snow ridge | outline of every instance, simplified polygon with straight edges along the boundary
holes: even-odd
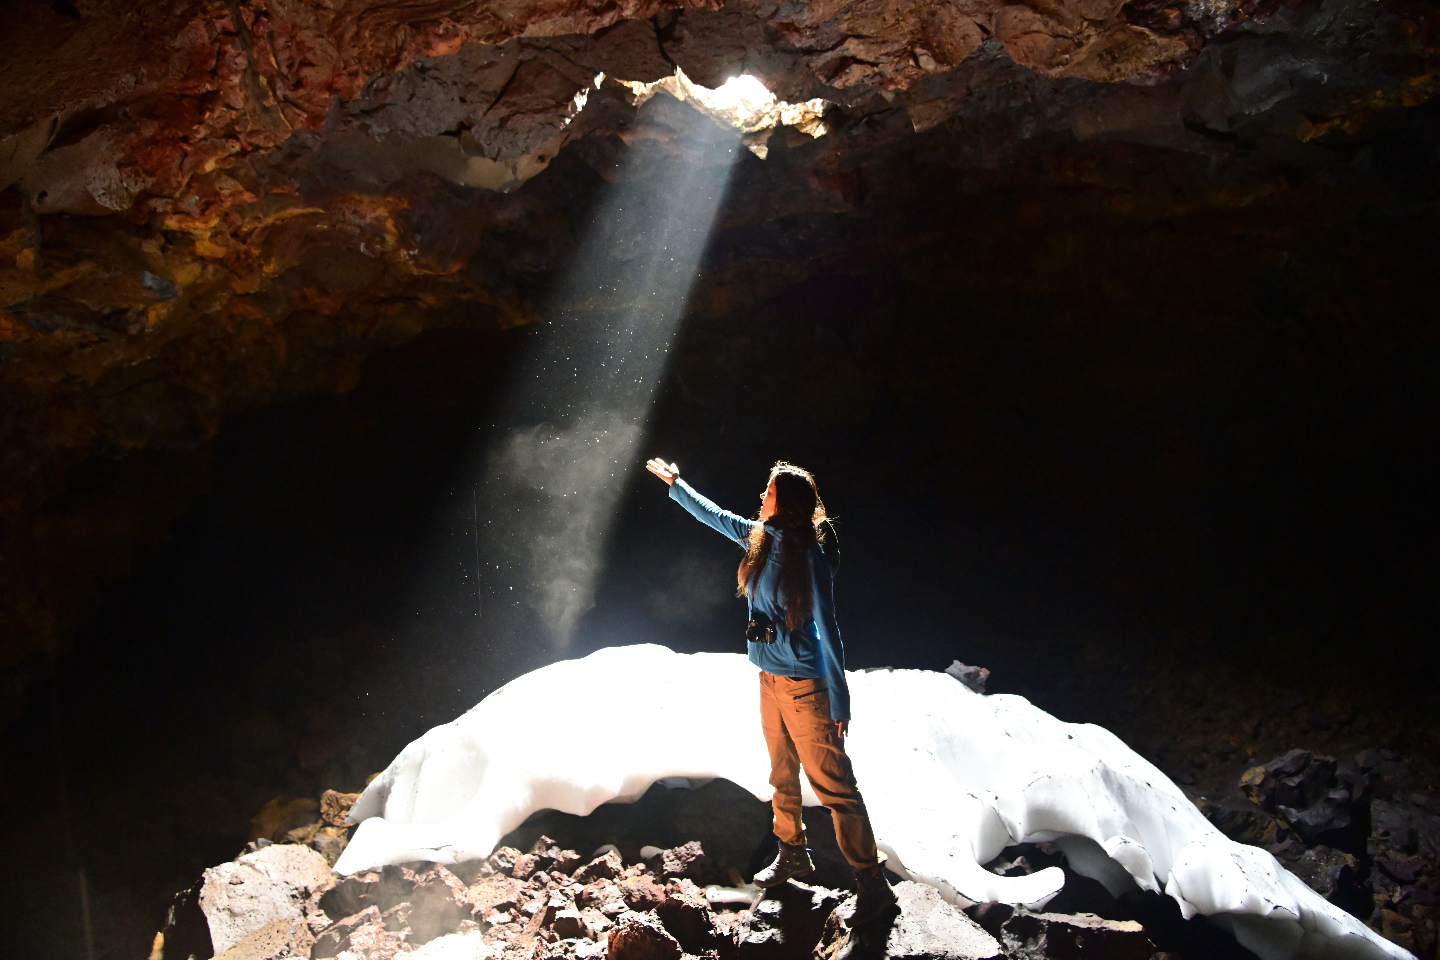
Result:
[[[1007,879],[982,868],[1009,844],[1047,840],[1060,844],[1073,868],[1119,893],[1131,884],[1174,897],[1185,915],[1206,914],[1264,960],[1300,958],[1406,958],[1411,956],[1311,890],[1263,850],[1231,841],[1212,826],[1174,783],[1103,727],[1062,722],[1015,695],[979,695],[942,672],[895,670],[849,673],[854,725],[847,746],[879,843],[897,874],[930,884],[958,905],[994,901],[1039,908],[1060,890],[1064,875],[1056,868]],[[500,838],[541,808],[585,816],[602,803],[634,801],[655,781],[668,777],[727,778],[764,801],[770,798],[768,759],[759,725],[757,671],[741,654],[677,654],[657,644],[605,648],[583,658],[551,664],[506,684],[455,721],[434,728],[407,746],[361,796],[350,816],[361,824],[335,867],[342,874],[415,859],[452,863],[486,857]],[[578,705],[573,712],[523,710],[529,704],[558,699]],[[517,737],[512,720],[518,711],[528,713],[527,734]],[[805,804],[819,804],[808,784],[802,784]],[[606,712],[591,705],[598,701],[619,706]]]

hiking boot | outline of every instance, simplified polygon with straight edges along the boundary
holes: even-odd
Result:
[[[856,870],[857,896],[854,908],[846,924],[853,928],[870,922],[876,919],[897,903],[897,898],[884,876],[881,866],[877,865],[872,868]]]
[[[804,876],[815,870],[808,849],[802,846],[791,846],[782,842],[775,860],[756,874],[753,879],[754,884],[763,888],[774,887],[790,879]]]

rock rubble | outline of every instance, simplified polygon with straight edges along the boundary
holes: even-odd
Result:
[[[926,958],[934,960],[1037,960],[1182,958],[1240,960],[1253,956],[1217,927],[1198,917],[1185,922],[1167,897],[1135,891],[1114,898],[1101,884],[1071,870],[1060,847],[1046,843],[1012,845],[987,868],[1015,876],[1059,865],[1066,873],[1066,887],[1040,913],[993,903],[959,910],[931,887],[908,881],[894,882],[899,908],[854,931],[845,924],[854,894],[842,888],[795,882],[765,892],[747,884],[723,845],[714,857],[696,840],[664,849],[645,847],[630,861],[608,843],[587,857],[541,834],[526,850],[503,845],[483,861],[447,865],[417,862],[342,877],[330,869],[349,834],[343,820],[356,795],[329,791],[309,808],[320,820],[285,830],[286,843],[254,842],[237,860],[210,869],[196,886],[178,895],[151,956],[218,956],[230,960],[445,958],[532,960],[560,958],[623,960],[740,960]],[[1226,836],[1267,849],[1316,890],[1424,960],[1436,957],[1436,892],[1440,861],[1440,801],[1414,790],[1405,765],[1390,752],[1369,750],[1343,760],[1294,749],[1244,773],[1227,793],[1190,791],[1198,807]]]

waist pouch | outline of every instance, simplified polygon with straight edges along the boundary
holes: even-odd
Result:
[[[748,642],[769,644],[775,641],[777,633],[776,626],[769,616],[762,612],[756,611],[748,623],[745,636]]]

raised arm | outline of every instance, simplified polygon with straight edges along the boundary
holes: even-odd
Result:
[[[812,613],[816,627],[821,665],[827,679],[831,719],[848,723],[850,716],[850,695],[844,669],[844,654],[833,601],[832,570],[829,561],[816,544],[809,550],[813,586]]]
[[[647,469],[670,485],[669,498],[678,502],[698,520],[740,545],[745,545],[754,522],[723,509],[697,492],[679,477],[679,471],[677,465],[653,458],[646,465]]]
[[[754,522],[723,509],[697,492],[685,481],[677,477],[670,489],[669,497],[679,503],[698,520],[740,545],[745,545]]]

